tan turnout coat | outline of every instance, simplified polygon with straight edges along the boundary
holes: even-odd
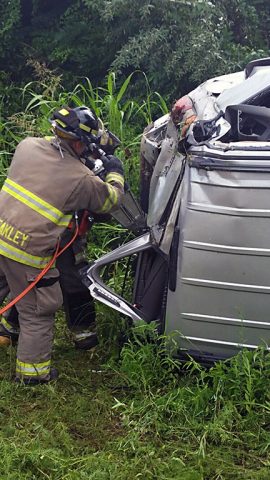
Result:
[[[15,152],[9,171],[8,177],[5,182],[0,193],[0,254],[19,262],[38,268],[43,268],[50,259],[56,247],[57,242],[63,232],[67,227],[75,211],[85,209],[98,213],[106,213],[117,206],[120,200],[123,189],[123,177],[116,173],[109,173],[106,178],[106,182],[95,176],[79,159],[67,143],[61,141],[61,151],[57,146],[55,140],[49,141],[47,139],[28,137],[19,144]]]

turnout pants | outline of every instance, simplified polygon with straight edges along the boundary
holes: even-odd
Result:
[[[89,329],[95,325],[95,307],[93,299],[90,294],[89,290],[82,283],[78,271],[88,264],[82,261],[79,265],[75,265],[73,253],[71,249],[67,249],[56,261],[56,266],[60,274],[60,279],[59,279],[63,297],[63,304],[66,317],[67,326],[71,332],[75,333],[84,331]],[[4,313],[0,319],[6,328],[11,333],[15,333],[19,332],[18,313],[15,304],[11,309]],[[10,291],[5,277],[0,277],[0,305],[8,295]],[[11,300],[10,295],[8,301]]]
[[[25,297],[16,303],[17,310],[20,329],[17,352],[16,373],[16,378],[41,379],[48,380],[50,376],[51,356],[53,337],[53,329],[55,312],[62,304],[63,299],[59,281],[59,274],[58,269],[54,268],[49,271]],[[6,257],[0,256],[0,287],[5,284],[3,277],[5,277],[10,290],[11,298],[17,297],[36,277],[40,272],[40,270],[14,261]]]

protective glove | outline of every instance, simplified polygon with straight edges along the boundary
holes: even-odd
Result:
[[[107,157],[102,157],[102,159],[103,165],[106,171],[106,173],[109,173],[114,172],[119,174],[122,176],[124,176],[124,172],[122,163],[117,157],[112,155],[108,155]]]

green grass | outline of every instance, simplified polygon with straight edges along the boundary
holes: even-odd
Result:
[[[29,479],[78,480],[83,479],[106,480],[112,479],[211,480],[269,480],[270,459],[269,455],[270,437],[269,358],[261,349],[254,353],[245,352],[234,359],[232,363],[218,364],[208,372],[192,361],[179,371],[176,363],[166,349],[166,338],[158,338],[152,327],[138,326],[123,348],[119,358],[109,359],[105,348],[110,336],[112,342],[117,339],[107,332],[107,337],[101,327],[106,315],[104,310],[100,320],[101,346],[94,351],[81,352],[74,349],[62,325],[56,329],[54,353],[54,364],[59,368],[60,378],[56,383],[32,388],[15,385],[12,380],[16,352],[13,348],[0,350],[0,456],[0,479]]]

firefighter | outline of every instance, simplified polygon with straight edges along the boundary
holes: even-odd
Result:
[[[85,253],[87,242],[87,233],[91,228],[93,222],[108,221],[110,215],[95,215],[87,210],[78,211],[79,234],[71,246],[58,257],[56,261],[56,266],[59,271],[60,277],[59,279],[63,297],[63,304],[67,326],[70,331],[75,347],[82,350],[88,350],[94,347],[98,344],[98,340],[96,328],[96,319],[94,302],[87,287],[81,281],[80,271],[89,264]],[[15,305],[3,315],[0,322],[0,345],[6,346],[12,344],[17,344],[19,333],[18,313]],[[120,144],[120,140],[111,132],[104,128],[102,121],[98,119],[99,125],[98,148],[92,152],[89,158],[93,160],[98,158],[99,147],[102,147],[102,151],[107,155],[112,155]],[[9,292],[8,286],[5,278],[0,279],[0,304],[3,302]],[[60,246],[62,248],[71,240],[73,233],[71,225],[65,231],[62,236]],[[50,140],[50,137],[44,137]]]
[[[18,298],[21,292],[32,282],[52,258],[62,235],[69,225],[75,211],[86,210],[99,214],[106,214],[118,206],[123,192],[124,182],[122,164],[118,158],[110,155],[104,164],[106,173],[105,181],[94,175],[85,164],[85,158],[89,152],[90,144],[99,142],[99,128],[97,116],[87,107],[68,108],[64,107],[54,112],[52,120],[56,136],[51,140],[29,137],[23,140],[17,147],[9,169],[9,173],[0,193],[0,279],[6,278],[12,298]],[[59,279],[59,270],[54,267],[49,270],[29,293],[17,302],[20,330],[18,342],[15,381],[30,385],[48,382],[56,377],[57,373],[51,366],[51,357],[54,317],[56,311],[62,304],[63,299]]]
[[[90,294],[89,289],[81,282],[80,270],[88,265],[88,263],[85,253],[87,239],[86,236],[86,230],[83,231],[80,224],[79,234],[72,245],[59,256],[56,260],[56,266],[59,272],[59,278],[63,299],[63,305],[65,313],[67,326],[70,331],[75,347],[82,350],[88,350],[94,347],[98,344],[98,339],[96,329],[94,301]],[[16,305],[2,315],[0,322],[0,346],[6,346],[17,343],[20,331],[18,316]],[[0,304],[3,302],[9,293],[9,289],[5,277],[0,278]],[[73,232],[69,227],[62,236],[60,246],[61,249],[71,240]],[[90,216],[90,212],[85,210],[78,213],[79,217],[84,218]],[[87,225],[88,222],[82,222],[86,224],[84,228],[88,230]],[[9,295],[7,302],[11,300]]]

